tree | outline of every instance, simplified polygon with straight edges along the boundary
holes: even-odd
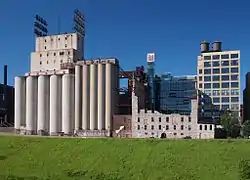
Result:
[[[243,123],[242,128],[242,132],[244,137],[249,137],[250,135],[250,120],[247,120]]]
[[[223,128],[226,133],[227,137],[230,137],[235,138],[239,136],[240,134],[240,129],[241,129],[239,120],[237,116],[233,113],[229,111],[226,112],[221,115],[220,121]]]

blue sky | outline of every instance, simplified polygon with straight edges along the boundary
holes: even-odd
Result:
[[[241,50],[241,82],[242,90],[245,86],[245,73],[248,71],[250,63],[250,53],[249,49],[250,35],[250,13],[249,9],[250,5],[250,1],[244,0],[176,0],[172,1],[168,0],[62,0],[58,1],[54,0],[33,1],[29,0],[22,1],[16,0],[0,0],[0,47],[1,51],[0,56],[0,68],[3,69],[4,64],[9,65],[9,83],[13,84],[14,75],[22,75],[29,70],[30,52],[34,50],[33,17],[37,13],[45,18],[49,24],[49,32],[53,34],[58,32],[58,18],[60,15],[61,23],[61,32],[68,32],[72,30],[72,17],[74,9],[78,8],[85,12],[86,21],[85,58],[106,57],[117,57],[123,69],[133,69],[138,65],[146,65],[146,52],[156,52],[156,72],[171,72],[175,75],[183,75],[196,74],[197,55],[199,55],[200,47],[199,45],[201,40],[206,40],[210,41],[219,40],[223,42],[222,49],[237,49]],[[3,82],[3,73],[0,73],[0,81]]]

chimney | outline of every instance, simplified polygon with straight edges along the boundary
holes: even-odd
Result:
[[[8,69],[7,71],[7,65],[4,65],[4,85],[6,86],[7,85],[7,81],[8,75],[7,76],[8,71],[7,73]]]

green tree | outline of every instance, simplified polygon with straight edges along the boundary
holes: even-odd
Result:
[[[224,115],[221,115],[220,121],[222,126],[225,131],[227,135],[227,137],[235,138],[239,136],[240,134],[240,129],[241,129],[239,120],[237,116],[233,113],[229,111],[226,112],[222,114]]]
[[[250,135],[250,120],[247,120],[243,123],[242,128],[242,132],[244,137],[249,137]]]

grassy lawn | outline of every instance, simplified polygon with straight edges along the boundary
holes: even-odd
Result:
[[[33,179],[70,180],[92,179],[101,180],[165,180],[239,180],[239,161],[242,159],[250,159],[250,142],[242,140],[228,141],[221,141],[217,140],[211,141],[181,140],[172,141],[164,140],[155,140],[111,139],[70,139],[26,137],[22,137],[0,136],[0,179],[8,179],[29,180]]]

